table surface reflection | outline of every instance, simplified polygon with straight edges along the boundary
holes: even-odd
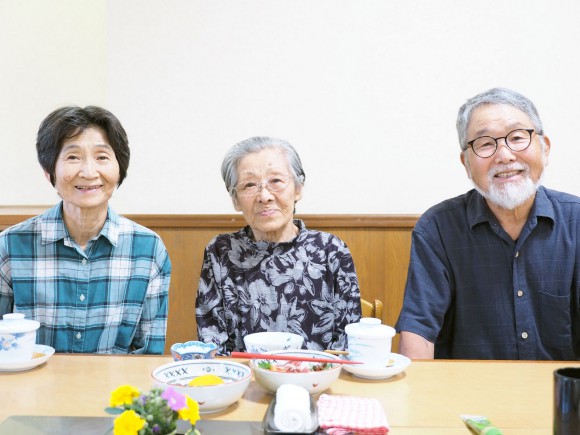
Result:
[[[507,435],[551,433],[553,393],[553,370],[567,366],[580,366],[580,362],[456,361],[438,361],[414,361],[405,372],[385,380],[366,380],[355,377],[343,370],[339,379],[326,393],[331,394],[364,396],[377,398],[383,405],[393,434],[469,434],[460,418],[459,414],[477,414],[486,416]],[[111,391],[121,384],[129,384],[147,391],[153,386],[150,374],[155,367],[172,361],[171,356],[81,355],[56,354],[46,363],[29,371],[19,372],[0,372],[2,403],[0,407],[0,422],[12,415],[107,417],[104,409],[108,404]],[[237,403],[222,412],[202,415],[203,420],[246,421],[261,421],[273,396],[253,380],[243,398]]]

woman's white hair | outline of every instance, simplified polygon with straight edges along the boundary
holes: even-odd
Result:
[[[235,187],[238,183],[238,174],[237,172],[240,161],[249,154],[258,152],[265,149],[272,148],[284,150],[296,185],[303,186],[305,179],[305,175],[299,155],[293,147],[286,141],[270,137],[258,136],[249,138],[234,145],[226,154],[223,160],[221,168],[221,173],[227,190],[233,198],[236,194]]]

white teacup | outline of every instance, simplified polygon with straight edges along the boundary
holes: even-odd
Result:
[[[380,319],[372,318],[362,318],[360,322],[347,325],[345,331],[347,335],[349,359],[362,362],[366,365],[373,368],[381,368],[386,366],[389,360],[391,351],[392,339],[396,332],[394,328],[386,325],[382,325]]]
[[[40,325],[38,321],[24,319],[24,314],[20,313],[4,314],[3,318],[0,322],[0,362],[15,362],[31,360],[33,355],[34,346],[36,341],[36,332]]]

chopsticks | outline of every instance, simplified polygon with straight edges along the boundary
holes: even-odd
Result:
[[[349,353],[348,351],[334,350],[324,350],[325,353],[327,353],[335,355],[349,355]]]
[[[301,361],[308,362],[332,363],[337,364],[362,364],[362,362],[346,360],[342,359],[320,358],[304,357],[300,356],[288,355],[266,354],[255,353],[237,352],[231,351],[231,357],[238,358],[260,359],[269,360]]]

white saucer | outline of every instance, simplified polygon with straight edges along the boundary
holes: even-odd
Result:
[[[343,369],[358,377],[366,379],[384,379],[389,378],[405,370],[410,364],[411,360],[405,356],[395,353],[391,353],[389,358],[394,360],[394,364],[383,368],[369,367],[364,364],[343,364]]]
[[[35,344],[33,351],[33,358],[30,360],[22,361],[18,361],[4,362],[0,361],[0,372],[22,371],[31,369],[45,362],[55,353],[55,349],[49,346]]]

